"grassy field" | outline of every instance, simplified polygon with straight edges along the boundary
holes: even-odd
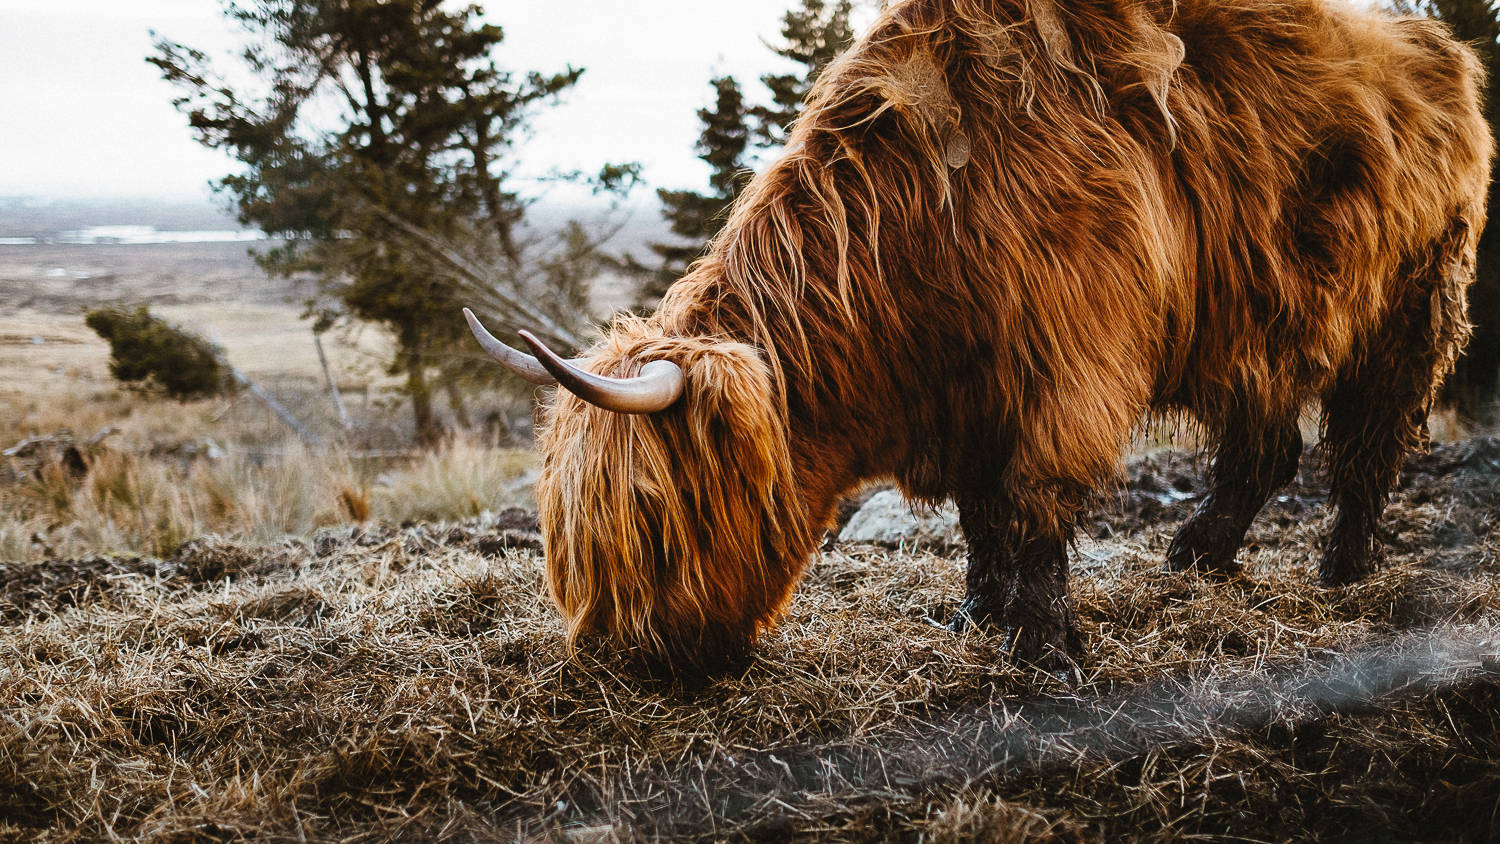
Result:
[[[212,533],[267,540],[287,535],[307,535],[318,527],[367,519],[461,518],[531,500],[524,478],[533,463],[527,451],[491,449],[492,436],[461,433],[442,451],[424,455],[410,448],[406,404],[381,367],[390,343],[376,328],[328,336],[325,341],[335,380],[355,424],[347,433],[338,424],[307,322],[301,320],[296,285],[264,279],[239,243],[123,246],[0,245],[0,450],[35,440],[29,451],[0,465],[0,561],[101,553],[168,553],[187,538]],[[109,302],[150,304],[153,312],[220,343],[231,363],[264,386],[335,447],[311,454],[267,408],[242,392],[234,398],[181,404],[121,389],[108,374],[109,346],[82,323],[84,309]],[[480,396],[471,408],[481,420],[487,412],[517,413],[515,400]],[[90,464],[86,477],[72,475],[55,459],[71,444]]]
[[[329,350],[358,431],[324,452],[309,452],[249,398],[180,405],[118,390],[106,376],[107,347],[81,325],[82,308],[103,298],[146,302],[175,321],[211,328],[232,359],[325,433],[337,430],[294,290],[265,285],[235,243],[177,251],[68,252],[60,246],[0,248],[0,450],[33,441],[0,465],[0,841],[370,841],[747,842],[1490,841],[1500,837],[1500,441],[1446,424],[1434,453],[1409,460],[1385,523],[1388,565],[1367,583],[1329,591],[1310,576],[1329,520],[1313,457],[1252,527],[1244,577],[1227,583],[1159,572],[1167,540],[1204,491],[1198,460],[1164,447],[1133,459],[1080,532],[1071,584],[1089,651],[1073,684],[1006,665],[998,637],[945,629],[962,589],[963,553],[826,544],[780,624],[738,671],[688,682],[645,679],[594,643],[570,656],[546,594],[531,491],[535,456],[472,432],[427,455],[404,445],[404,409],[378,374],[379,336],[348,337]]]
[[[309,324],[300,318],[303,300],[312,292],[287,281],[267,279],[254,265],[242,243],[119,245],[50,244],[0,247],[0,366],[8,377],[0,388],[8,403],[114,388],[107,371],[108,346],[81,322],[84,311],[107,303],[146,304],[157,314],[222,345],[234,365],[254,378],[269,380],[302,379],[310,382],[321,374]],[[377,381],[388,341],[373,330],[342,338],[330,336],[332,362],[341,384]]]

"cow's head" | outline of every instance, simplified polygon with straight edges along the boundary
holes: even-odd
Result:
[[[559,385],[538,438],[543,460],[537,491],[551,595],[567,622],[570,644],[590,634],[603,636],[651,661],[686,669],[711,668],[741,654],[786,602],[812,548],[809,520],[793,468],[782,407],[770,366],[754,346],[715,339],[667,337],[641,319],[622,320],[588,360],[565,361],[524,331],[535,357],[511,349],[492,337],[466,309],[471,329],[492,356],[532,383]]]

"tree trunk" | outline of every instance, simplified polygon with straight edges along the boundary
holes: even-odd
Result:
[[[467,410],[463,397],[462,392],[452,380],[446,380],[443,385],[443,389],[447,397],[449,406],[453,413],[457,425],[466,430],[470,430],[474,427]]]
[[[313,335],[316,349],[325,380],[341,426],[347,431],[353,429],[353,424],[344,404],[339,390],[332,376],[321,341],[320,335],[315,331]]]
[[[419,327],[404,325],[400,332],[400,354],[407,376],[406,390],[412,401],[416,438],[421,445],[429,447],[434,446],[441,440],[442,432],[441,426],[433,413],[431,387],[426,378],[424,358],[425,340]]]
[[[520,215],[505,202],[498,180],[490,173],[490,148],[493,141],[490,135],[490,124],[494,116],[486,112],[475,120],[475,140],[470,150],[474,160],[475,175],[480,185],[480,192],[489,217],[498,239],[501,249],[513,272],[519,271],[521,264],[521,254],[514,238],[514,226]]]

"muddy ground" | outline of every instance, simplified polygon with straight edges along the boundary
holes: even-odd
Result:
[[[1072,592],[1090,650],[1073,685],[1006,665],[997,636],[954,634],[937,625],[961,595],[962,553],[833,545],[815,561],[782,623],[740,672],[690,683],[654,681],[624,671],[617,655],[590,647],[570,659],[544,589],[535,518],[517,510],[463,524],[351,525],[269,545],[201,537],[165,559],[101,557],[0,565],[0,840],[305,841],[459,840],[670,841],[1488,841],[1500,836],[1500,570],[1496,555],[1500,441],[1480,436],[1410,460],[1385,519],[1388,565],[1366,583],[1327,591],[1311,576],[1328,517],[1311,454],[1300,477],[1265,508],[1241,554],[1248,576],[1226,583],[1158,570],[1168,539],[1203,491],[1199,459],[1167,451],[1134,461],[1085,526],[1074,554]]]

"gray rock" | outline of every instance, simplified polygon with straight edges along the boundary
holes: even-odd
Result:
[[[839,534],[839,542],[863,542],[892,547],[916,547],[956,548],[963,546],[963,542],[956,509],[951,505],[945,505],[935,510],[920,508],[915,512],[898,490],[887,490],[875,494],[854,515]]]

